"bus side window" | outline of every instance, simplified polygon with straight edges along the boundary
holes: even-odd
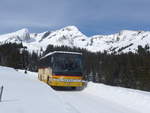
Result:
[[[52,56],[50,61],[51,67],[53,66],[54,58]]]
[[[45,67],[49,67],[49,63],[50,65],[49,61],[49,57],[46,57],[45,60]]]
[[[51,64],[53,64],[54,59],[55,58],[51,57]]]
[[[51,67],[51,57],[50,55],[47,59],[48,67]]]

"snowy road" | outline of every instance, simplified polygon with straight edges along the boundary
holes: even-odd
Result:
[[[103,84],[98,84],[90,82],[86,88],[84,90],[80,91],[56,91],[46,84],[37,80],[37,73],[34,73],[28,72],[28,74],[23,74],[22,71],[17,72],[17,71],[11,68],[4,67],[0,67],[0,86],[4,84],[4,91],[3,95],[2,102],[0,102],[0,113],[149,113],[150,109],[150,92],[146,92],[137,90],[129,89],[125,88],[108,86]]]
[[[65,104],[68,108],[68,112],[71,113],[140,113],[136,111],[125,107],[126,106],[122,106],[116,103],[114,103],[108,100],[106,100],[103,98],[97,97],[99,96],[94,96],[83,91],[79,92],[81,91],[57,91],[60,95]],[[117,100],[117,97],[116,98]]]

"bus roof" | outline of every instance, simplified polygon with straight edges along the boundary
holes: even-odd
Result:
[[[40,58],[41,59],[42,59],[46,57],[54,54],[59,53],[72,54],[76,54],[81,55],[83,54],[78,52],[74,52],[62,51],[53,51],[55,52],[51,52]]]

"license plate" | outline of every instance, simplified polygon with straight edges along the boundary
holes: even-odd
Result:
[[[65,82],[66,85],[70,85],[70,82]]]

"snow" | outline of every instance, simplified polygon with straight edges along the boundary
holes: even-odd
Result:
[[[67,46],[72,48],[74,47],[83,48],[93,52],[97,52],[100,51],[102,52],[106,50],[106,51],[110,53],[114,52],[119,53],[123,52],[124,53],[131,51],[132,52],[136,52],[138,45],[141,45],[143,48],[146,44],[150,45],[150,41],[149,43],[150,37],[150,32],[148,31],[139,31],[123,30],[118,33],[113,34],[109,35],[97,35],[89,37],[85,35],[75,26],[67,26],[67,27],[54,31],[48,31],[41,33],[30,33],[28,29],[25,28],[16,32],[3,35],[0,35],[0,43],[4,43],[8,42],[15,43],[20,43],[22,42],[24,46],[26,46],[30,52],[31,51],[40,52],[41,48],[44,50],[46,49],[49,44],[56,46]],[[123,50],[119,51],[119,50],[123,48],[125,48]]]
[[[37,80],[38,80],[38,76],[37,72],[33,72],[26,70],[26,74],[25,75],[25,70],[18,69],[15,71],[17,71],[24,74],[25,76],[26,77],[30,79]]]
[[[56,91],[54,90],[49,86],[44,83],[39,81],[37,78],[37,73],[28,71],[27,74],[24,74],[24,70],[15,70],[11,68],[5,67],[0,67],[0,86],[3,85],[4,87],[2,102],[0,102],[0,113],[149,113],[150,109],[150,92],[147,92],[143,91],[117,87],[108,86],[103,84],[98,84],[90,82],[89,82],[87,86],[84,90],[80,91],[79,90],[75,91],[68,90],[64,91]]]
[[[71,92],[61,91],[59,92],[62,97],[67,104],[73,106],[74,108],[82,113],[149,113],[150,109],[150,92],[146,92],[137,90],[129,89],[125,88],[108,86],[103,84],[98,84],[90,82],[87,87],[87,88],[80,92],[80,91]],[[73,101],[70,101],[71,100]]]
[[[25,42],[29,40],[30,40],[30,36],[29,32],[27,28],[23,28],[25,29],[22,29],[12,33],[6,34],[0,36],[0,41],[3,42],[14,42],[25,41]]]
[[[4,90],[2,102],[0,104],[0,113],[66,113],[66,110],[65,110],[63,105],[59,98],[52,88],[51,88],[47,85],[37,80],[29,79],[25,74],[19,73],[13,69],[10,68],[0,67],[0,85],[2,85],[4,86]]]
[[[113,102],[114,104],[118,104],[118,105],[126,107],[128,109],[130,109],[136,112],[137,113],[148,113],[148,112],[150,109],[150,92],[148,92],[137,90],[130,89],[126,88],[116,87],[108,86],[103,84],[99,84],[89,83],[87,88],[83,91],[86,93],[90,94],[94,96],[97,96],[103,99]]]

